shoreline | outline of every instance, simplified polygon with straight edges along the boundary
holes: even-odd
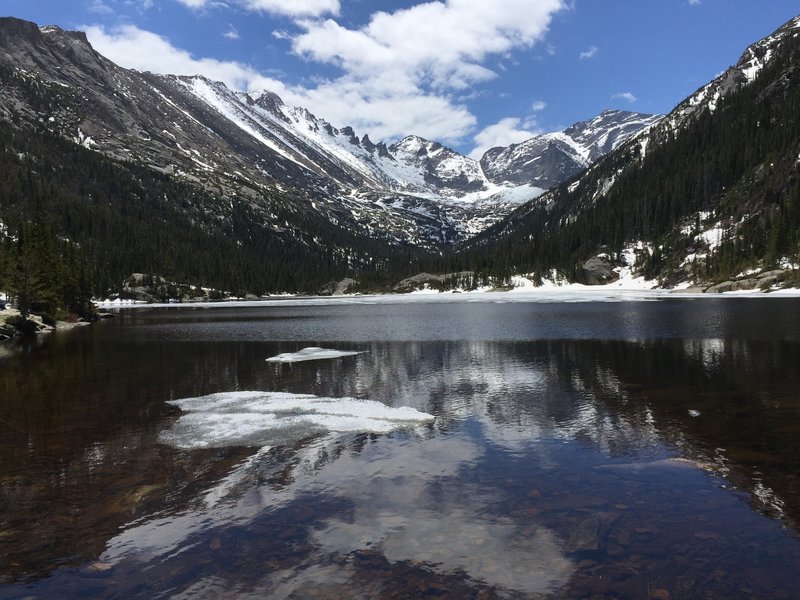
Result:
[[[213,301],[191,301],[160,303],[152,303],[132,300],[92,301],[96,308],[110,317],[117,311],[136,309],[194,308],[200,309],[221,308],[250,308],[282,306],[318,306],[359,303],[368,304],[387,304],[439,302],[542,303],[640,302],[676,299],[689,300],[733,299],[800,298],[800,288],[787,288],[763,290],[744,290],[710,293],[690,288],[659,289],[646,287],[646,281],[627,281],[634,285],[622,285],[618,282],[603,286],[591,286],[580,284],[557,285],[549,284],[542,286],[525,285],[505,290],[489,288],[468,291],[423,289],[407,292],[364,294],[310,295],[279,294],[255,299],[232,299]],[[36,323],[38,330],[35,335],[72,330],[94,324],[87,321],[70,322],[59,321],[53,326],[44,324],[40,316],[33,315],[29,318]],[[7,341],[20,337],[19,333],[11,334],[12,326],[5,326],[5,318],[19,316],[19,311],[8,305],[0,313],[0,341]]]
[[[31,314],[28,319],[36,324],[37,330],[30,337],[35,337],[39,335],[73,330],[74,329],[92,325],[93,323],[89,321],[78,321],[74,322],[60,321],[56,321],[55,325],[49,325],[45,323],[40,315]],[[4,342],[27,337],[13,326],[6,324],[6,319],[21,316],[20,311],[7,304],[4,309],[0,311],[0,342]]]
[[[438,301],[451,302],[578,302],[651,301],[674,299],[747,299],[770,298],[800,298],[800,287],[766,291],[751,290],[716,293],[708,293],[679,290],[648,289],[599,286],[574,286],[570,286],[527,289],[518,288],[506,291],[479,290],[475,291],[449,291],[423,290],[405,293],[375,294],[347,294],[332,296],[283,295],[258,299],[238,299],[204,302],[145,303],[141,302],[94,302],[97,307],[104,310],[155,308],[213,308],[315,305],[361,303],[402,303]]]

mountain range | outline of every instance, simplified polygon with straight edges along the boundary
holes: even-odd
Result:
[[[388,146],[346,126],[339,128],[299,107],[288,107],[274,92],[242,93],[202,77],[163,76],[123,69],[94,51],[84,34],[7,18],[0,21],[0,63],[17,74],[56,88],[63,100],[51,110],[38,110],[10,89],[0,97],[0,114],[44,122],[53,132],[119,161],[132,160],[165,173],[237,193],[258,195],[265,189],[288,189],[318,203],[321,212],[338,225],[347,212],[343,225],[352,228],[354,219],[369,235],[429,247],[461,241],[503,217],[515,205],[584,170],[592,162],[656,120],[654,116],[611,110],[590,121],[576,124],[563,132],[538,136],[520,145],[492,149],[478,162],[440,144],[411,135]]]
[[[0,199],[0,229],[9,241],[35,211],[47,211],[49,232],[84,252],[95,271],[94,292],[113,292],[131,272],[147,272],[217,288],[256,291],[314,291],[325,281],[352,275],[368,288],[381,288],[420,271],[473,273],[497,281],[516,275],[593,283],[611,282],[625,268],[666,285],[708,285],[793,266],[798,260],[793,197],[799,151],[795,97],[798,18],[747,49],[739,61],[663,117],[611,110],[559,132],[537,135],[521,144],[490,149],[477,161],[436,142],[411,135],[392,143],[371,141],[368,133],[334,125],[301,107],[289,107],[273,92],[243,93],[202,77],[165,76],[123,69],[94,51],[84,34],[5,17],[0,21],[0,129],[5,145],[1,166],[8,184]]]

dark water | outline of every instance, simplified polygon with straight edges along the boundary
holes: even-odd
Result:
[[[800,582],[800,299],[704,299],[609,303],[425,302],[283,305],[253,308],[130,310],[116,319],[23,346],[3,346],[0,361],[0,598],[633,598],[799,598]],[[391,407],[409,406],[434,415],[437,419],[386,433],[303,431],[268,449],[233,446],[186,450],[163,442],[181,414],[166,401],[243,389],[377,400]],[[313,345],[364,352],[358,356],[288,365],[267,363],[265,358]]]

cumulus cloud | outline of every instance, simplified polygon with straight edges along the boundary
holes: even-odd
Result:
[[[323,82],[308,94],[315,109],[376,132],[376,137],[389,138],[413,132],[445,141],[456,142],[472,129],[476,121],[467,108],[453,100],[453,95],[496,78],[496,74],[485,65],[489,57],[532,46],[543,39],[554,14],[565,7],[564,0],[506,0],[502,3],[488,3],[483,0],[448,0],[428,2],[393,12],[376,12],[363,28],[350,29],[331,19],[320,21],[301,20],[297,23],[304,31],[291,39],[294,52],[308,60],[338,67],[343,73],[340,77]],[[341,101],[341,91],[348,95],[350,108]],[[362,119],[363,111],[371,115],[370,119]],[[389,112],[396,107],[405,107],[399,112]]]
[[[195,57],[171,45],[167,39],[130,25],[109,31],[95,26],[86,31],[99,51],[123,66],[162,73],[201,74],[242,90],[269,89],[281,95],[287,103],[303,106],[339,126],[347,124],[376,138],[390,140],[412,133],[447,143],[459,143],[476,129],[477,120],[467,107],[464,92],[497,77],[487,65],[489,59],[533,46],[543,40],[554,14],[566,7],[566,0],[506,0],[502,3],[488,3],[484,0],[434,0],[392,12],[375,12],[364,27],[350,29],[332,18],[313,19],[322,15],[336,16],[340,0],[233,0],[235,5],[292,16],[299,32],[274,32],[276,38],[290,41],[293,53],[310,62],[337,67],[339,75],[315,80],[312,85],[291,87],[263,76],[245,64]],[[209,6],[212,0],[177,0],[190,7],[201,8]]]
[[[290,95],[282,82],[264,76],[249,66],[240,63],[206,58],[195,58],[189,52],[174,47],[163,37],[130,25],[127,25],[108,30],[100,26],[93,26],[84,28],[89,40],[96,50],[116,63],[129,68],[163,74],[188,75],[201,74],[211,79],[223,82],[233,89],[246,91],[251,90],[269,89],[279,94]]]
[[[509,117],[485,128],[474,137],[475,148],[468,154],[472,158],[478,160],[484,155],[487,150],[497,147],[504,147],[514,144],[521,143],[542,132],[538,128],[534,119],[523,120],[515,117]]]
[[[581,52],[579,56],[579,60],[589,60],[595,57],[600,49],[596,46],[592,46],[585,51]]]
[[[532,112],[539,112],[544,110],[547,106],[546,102],[539,100],[537,100],[532,103],[531,108]]]
[[[339,0],[232,0],[235,4],[248,10],[297,17],[316,17],[327,14],[337,15],[341,6]],[[193,9],[202,9],[225,4],[212,0],[176,0],[182,4]]]
[[[460,88],[493,78],[495,74],[481,63],[489,56],[507,52],[516,47],[530,47],[544,36],[554,13],[562,8],[563,0],[544,0],[533,3],[528,0],[507,0],[498,5],[480,0],[450,0],[424,3],[392,13],[380,12],[374,14],[368,24],[360,29],[349,29],[330,19],[323,22],[304,21],[299,24],[306,30],[294,39],[294,51],[312,60],[339,66],[353,76],[371,76],[387,69],[417,83],[430,83],[433,87]]]
[[[630,92],[620,92],[613,95],[611,99],[617,99],[624,100],[630,103],[634,103],[638,100],[637,96]]]

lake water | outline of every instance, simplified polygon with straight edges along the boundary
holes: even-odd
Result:
[[[260,306],[121,310],[117,319],[0,350],[0,598],[653,598],[798,598],[800,581],[800,299],[632,299],[616,302],[534,302],[502,294],[470,297],[290,301]],[[266,362],[268,358],[313,346],[359,354],[302,362]]]

